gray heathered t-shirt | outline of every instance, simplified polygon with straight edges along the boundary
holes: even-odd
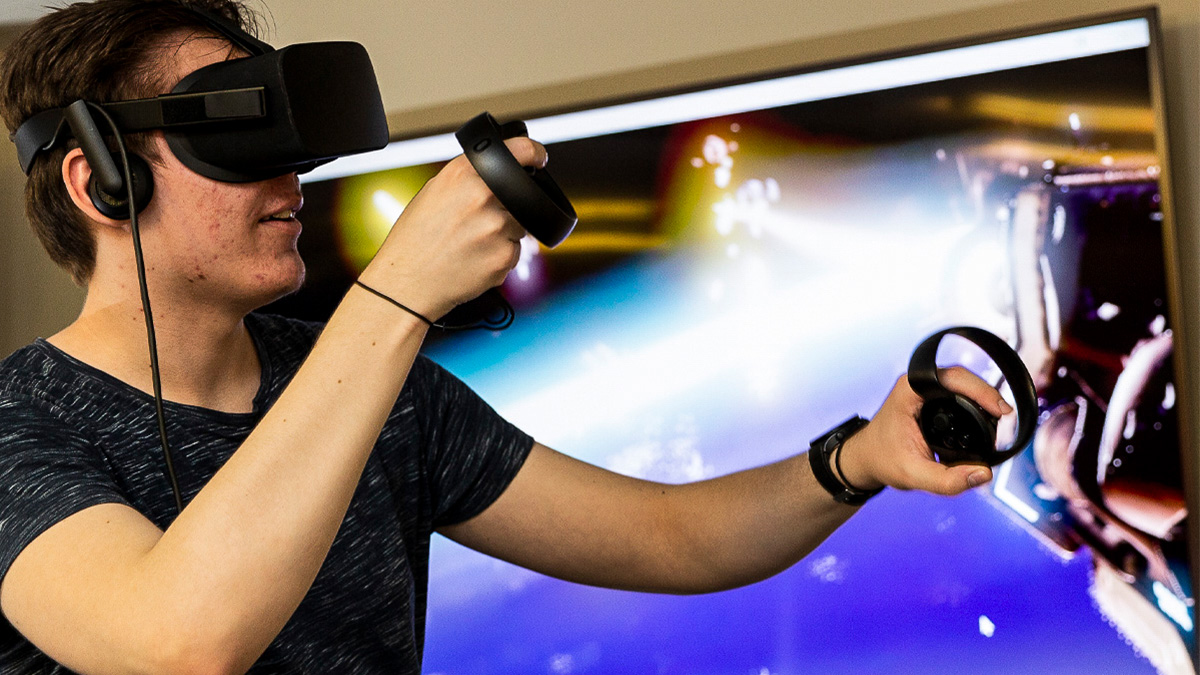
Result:
[[[532,447],[532,439],[502,419],[458,379],[423,357],[418,358],[372,453],[344,521],[315,582],[287,624],[251,673],[420,673],[430,537],[435,528],[469,519],[489,506],[509,484]],[[0,580],[26,545],[54,523],[89,506],[112,502],[130,505],[165,530],[176,512],[162,457],[152,398],[38,340],[0,362]],[[262,382],[251,413],[234,414],[167,402],[167,422],[175,469],[186,501],[196,494],[252,430],[293,376],[318,335],[321,326],[272,316],[252,315],[245,320],[262,362]],[[0,674],[67,673],[21,637],[5,619],[0,618]]]

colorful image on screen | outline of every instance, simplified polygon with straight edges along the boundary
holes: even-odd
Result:
[[[502,333],[433,334],[424,352],[471,385],[505,417],[556,450],[622,473],[665,482],[695,481],[762,464],[804,451],[813,438],[853,414],[873,415],[925,336],[948,325],[979,325],[1013,344],[1034,377],[1040,404],[1039,430],[1030,446],[996,471],[993,483],[956,498],[886,490],[801,563],[766,582],[709,596],[671,597],[588,588],[541,576],[435,538],[431,562],[425,671],[432,674],[635,673],[706,675],[820,673],[1193,673],[1194,614],[1178,431],[1167,249],[1151,18],[1128,19],[725,86],[528,121],[531,136],[548,144],[551,171],[580,214],[577,231],[550,251],[530,239],[502,291],[518,312],[515,325]],[[417,190],[459,149],[449,134],[393,144],[378,154],[338,161],[306,178],[302,251],[309,266],[308,286],[269,309],[306,318],[326,317]],[[964,364],[999,386],[999,371],[966,343],[946,340],[938,363]]]

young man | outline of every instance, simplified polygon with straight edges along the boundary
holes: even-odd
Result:
[[[790,567],[855,512],[818,485],[803,454],[768,466],[691,485],[663,486],[610,473],[547,449],[501,419],[457,380],[417,354],[428,325],[360,287],[352,287],[324,327],[250,313],[301,285],[305,267],[296,250],[302,198],[295,173],[253,183],[223,183],[195,174],[181,163],[158,132],[129,137],[152,167],[155,195],[140,216],[171,442],[186,507],[178,515],[163,471],[129,222],[101,214],[87,193],[93,169],[78,147],[58,148],[36,159],[27,191],[28,214],[52,257],[88,289],[84,308],[72,325],[13,354],[0,369],[0,672],[114,672],[419,673],[429,538],[434,530],[480,551],[564,579],[607,587],[692,594],[752,583]],[[163,94],[196,68],[241,55],[185,7],[170,0],[102,0],[67,7],[42,19],[8,50],[3,68],[3,116],[10,131],[35,113],[79,100],[106,102]],[[360,281],[430,318],[499,284],[517,261],[523,233],[461,156],[430,181],[406,209]],[[901,378],[872,422],[843,444],[840,461],[847,482],[865,491],[886,485],[953,495],[992,477],[987,467],[945,467],[933,461],[914,421],[920,400]],[[996,391],[965,371],[952,370],[943,380],[996,415],[1010,411]],[[524,138],[508,144],[524,165],[544,166],[545,148]],[[202,6],[244,23],[246,13],[234,0],[207,0]]]

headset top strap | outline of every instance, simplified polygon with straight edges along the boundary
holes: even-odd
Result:
[[[251,35],[231,21],[215,13],[199,7],[181,3],[184,7],[204,20],[215,32],[228,39],[235,45],[252,55],[259,55],[274,51],[271,45]]]

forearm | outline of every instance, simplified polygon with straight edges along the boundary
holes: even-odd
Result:
[[[658,590],[680,593],[710,592],[746,585],[769,577],[793,565],[814,549],[858,509],[835,502],[813,477],[806,455],[797,455],[776,463],[701,482],[669,487],[665,492],[660,519],[661,537],[670,544],[663,549],[671,554]]]
[[[753,583],[796,563],[857,510],[836,502],[814,479],[803,454],[773,464],[693,484],[671,485],[655,483],[617,474],[536,445],[518,476],[495,504],[472,520],[440,531],[467,546],[540,572],[579,583],[629,590],[672,593],[703,593]]]
[[[424,334],[423,325],[364,292],[352,289],[327,325],[302,368],[255,430],[145,555],[128,572],[124,596],[131,609],[139,607],[164,614],[163,623],[210,646],[228,650],[231,661],[248,667],[281,629],[309,588],[333,541],[372,448],[409,371]]]
[[[778,463],[705,482],[672,488],[667,531],[678,533],[674,549],[681,563],[679,578],[701,582],[703,591],[754,582],[787,568],[812,550],[856,511],[838,502],[816,481],[807,455],[799,455]],[[832,456],[838,459],[840,478],[861,491],[890,486],[903,490],[917,489],[952,496],[991,479],[987,467],[964,465],[949,467],[936,463],[915,422],[921,401],[908,386],[906,378],[900,378],[874,420],[845,440]],[[1011,411],[994,390],[966,371],[952,370],[944,375],[996,417]]]

